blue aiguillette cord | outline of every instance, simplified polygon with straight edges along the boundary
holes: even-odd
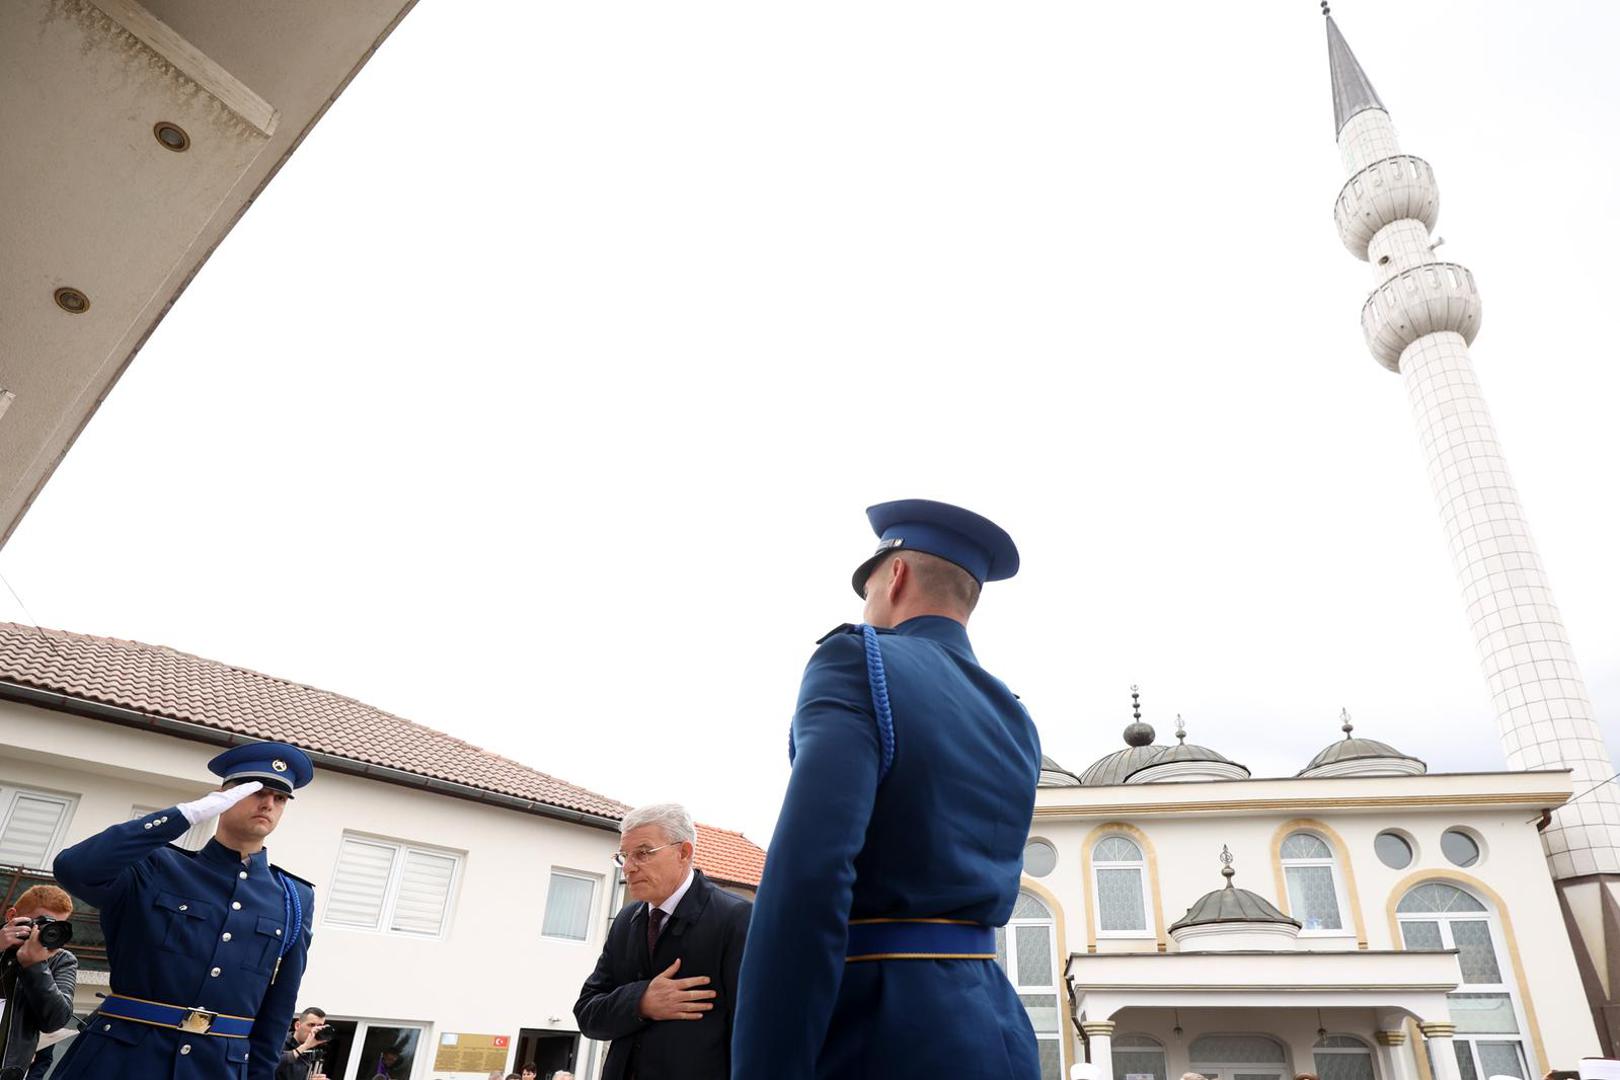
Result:
[[[879,784],[885,779],[891,770],[895,751],[895,736],[884,665],[875,628],[863,623],[860,627],[863,639],[870,694],[874,710],[880,745],[880,767]],[[789,739],[790,765],[796,753],[792,729],[790,722]]]
[[[302,925],[301,904],[296,889],[284,874],[277,872],[276,877],[282,888],[284,899],[284,930],[282,944],[278,953],[276,966],[272,978],[272,984],[279,973],[281,962],[292,945],[295,934],[300,930]]]

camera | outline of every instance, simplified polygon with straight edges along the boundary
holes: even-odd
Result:
[[[315,1040],[320,1043],[324,1043],[329,1041],[336,1037],[337,1031],[335,1027],[331,1025],[325,1025],[315,1030],[314,1035]]]
[[[72,924],[65,920],[60,920],[44,914],[40,914],[33,917],[31,921],[34,936],[42,947],[48,950],[60,949],[72,939]],[[21,945],[14,945],[7,951],[7,955],[14,954]]]

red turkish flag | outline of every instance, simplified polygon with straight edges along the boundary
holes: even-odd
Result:
[[[495,1036],[493,1040],[493,1044],[495,1048],[505,1048],[509,1046],[509,1036]]]

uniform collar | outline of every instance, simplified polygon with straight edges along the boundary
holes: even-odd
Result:
[[[936,641],[966,654],[968,658],[977,662],[969,641],[965,625],[949,617],[934,615],[922,615],[906,620],[894,628],[893,632],[900,635],[921,637]]]
[[[201,850],[199,855],[211,862],[230,867],[240,868],[244,862],[239,853],[221,844],[217,839],[211,838]],[[247,860],[247,865],[250,871],[256,872],[264,869],[267,865],[267,850],[262,848]]]

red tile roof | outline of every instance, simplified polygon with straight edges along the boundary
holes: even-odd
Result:
[[[440,732],[334,693],[159,646],[0,622],[0,680],[248,737],[289,742],[307,750],[615,820],[621,818],[631,807]]]
[[[697,839],[694,862],[709,878],[722,883],[757,888],[762,876],[766,853],[740,833],[699,823],[696,825]]]

